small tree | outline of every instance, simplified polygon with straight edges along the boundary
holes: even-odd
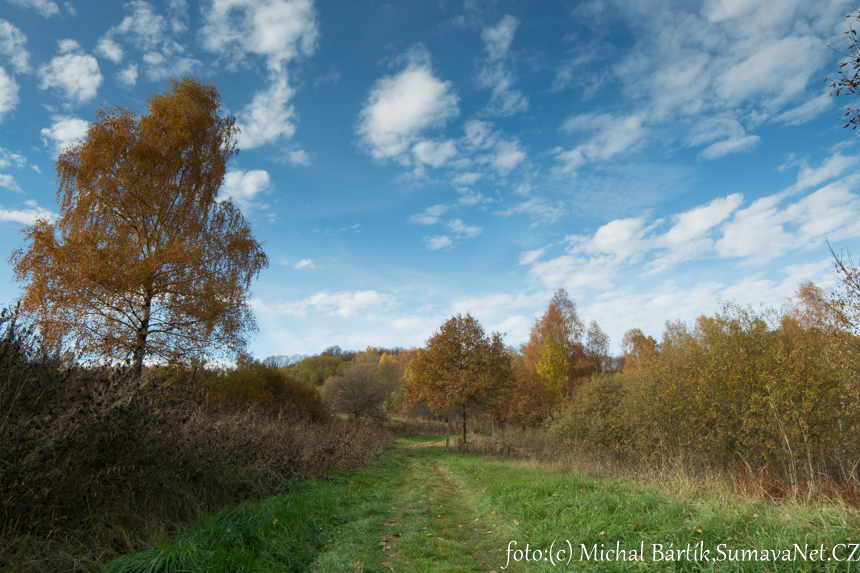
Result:
[[[58,350],[71,341],[83,355],[111,360],[128,359],[138,373],[146,356],[172,361],[185,361],[216,352],[238,353],[244,348],[246,336],[257,329],[247,299],[250,282],[267,264],[267,259],[241,213],[228,201],[216,201],[228,160],[236,154],[234,118],[220,116],[220,99],[216,87],[187,77],[170,80],[170,90],[150,96],[145,116],[124,108],[99,110],[84,139],[63,151],[56,163],[59,186],[60,215],[56,222],[38,220],[25,230],[27,246],[12,254],[17,281],[24,283],[21,310],[34,315],[43,339]]]
[[[423,401],[435,414],[447,408],[460,407],[463,417],[463,442],[466,443],[467,412],[487,407],[491,403],[500,387],[507,382],[511,375],[511,363],[499,333],[494,333],[488,337],[478,322],[468,314],[463,318],[460,314],[450,319],[428,341],[426,349],[420,349],[410,364],[411,379],[403,387],[405,403],[410,407]]]

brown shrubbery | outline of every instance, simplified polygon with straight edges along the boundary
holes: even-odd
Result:
[[[232,372],[192,376],[187,370],[152,369],[136,380],[115,371],[68,368],[37,354],[25,332],[16,329],[8,314],[3,316],[4,335],[0,341],[0,457],[0,527],[0,568],[47,570],[94,570],[110,555],[136,549],[202,511],[211,511],[244,497],[265,494],[293,475],[311,475],[334,469],[354,468],[383,447],[388,437],[378,428],[335,420],[325,414],[315,390],[253,363]]]

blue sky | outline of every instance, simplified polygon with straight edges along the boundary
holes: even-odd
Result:
[[[167,75],[191,74],[218,85],[225,109],[237,117],[241,152],[231,164],[221,193],[238,203],[271,260],[252,289],[259,334],[250,346],[256,356],[317,353],[333,343],[345,348],[421,345],[452,314],[469,312],[514,345],[527,339],[529,327],[558,288],[565,287],[586,321],[596,320],[610,336],[614,351],[626,329],[638,327],[658,338],[666,320],[687,319],[715,311],[719,298],[778,307],[802,280],[833,284],[825,239],[838,248],[856,246],[860,235],[860,149],[837,119],[850,101],[829,99],[825,78],[836,70],[834,47],[843,46],[851,3],[799,0],[523,2],[242,0],[97,2],[36,0],[0,0],[0,251],[6,256],[22,245],[21,229],[36,217],[57,215],[54,163],[58,150],[82,136],[99,106],[143,108],[148,94],[165,90]],[[20,292],[8,263],[0,268],[0,300],[11,303]]]

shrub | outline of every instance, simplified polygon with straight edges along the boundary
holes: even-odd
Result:
[[[360,363],[349,368],[340,375],[329,378],[322,387],[322,394],[325,400],[335,411],[350,415],[355,418],[365,417],[372,418],[384,418],[383,405],[391,393],[389,386],[380,378],[377,364],[367,363]]]

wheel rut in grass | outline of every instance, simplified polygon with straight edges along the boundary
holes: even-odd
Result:
[[[488,561],[497,555],[500,544],[492,515],[481,511],[457,477],[444,466],[444,457],[429,449],[405,451],[403,455],[408,461],[408,468],[393,495],[394,502],[384,525],[385,529],[378,541],[384,554],[380,564],[387,570],[397,572],[405,571],[426,572],[458,570],[476,572],[496,571],[499,563]]]

